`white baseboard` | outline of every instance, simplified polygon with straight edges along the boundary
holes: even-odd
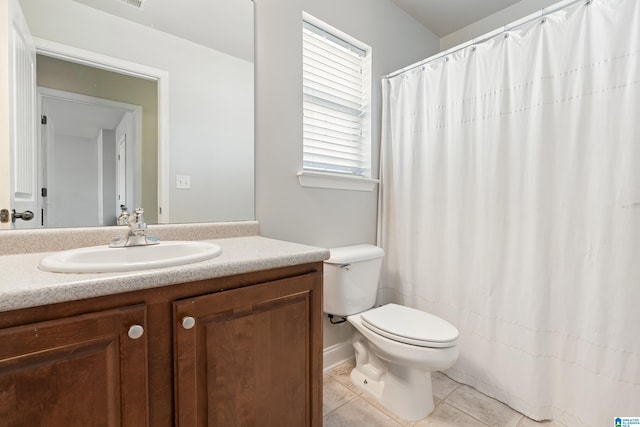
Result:
[[[323,370],[327,371],[342,363],[354,358],[354,352],[351,340],[348,340],[328,347],[323,350]]]

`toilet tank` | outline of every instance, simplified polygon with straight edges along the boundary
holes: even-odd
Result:
[[[330,249],[330,258],[324,262],[323,312],[340,316],[347,316],[367,310],[375,305],[380,274],[384,251],[377,246],[361,244]]]

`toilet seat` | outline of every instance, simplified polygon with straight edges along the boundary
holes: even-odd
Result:
[[[369,329],[387,338],[404,343],[423,347],[444,348],[456,345],[458,330],[448,322],[434,315],[408,307],[395,304],[387,304],[380,307],[361,313],[362,324]]]

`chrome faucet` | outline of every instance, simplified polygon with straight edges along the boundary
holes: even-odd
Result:
[[[137,208],[129,215],[128,222],[129,229],[127,236],[113,239],[108,246],[115,248],[137,246],[154,245],[160,243],[158,238],[147,235],[147,225],[144,221],[143,214],[144,210],[141,208]]]

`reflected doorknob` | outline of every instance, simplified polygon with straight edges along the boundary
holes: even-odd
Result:
[[[28,210],[25,211],[20,213],[15,211],[15,209],[12,209],[12,222],[16,223],[15,222],[16,219],[21,219],[25,221],[29,221],[33,219],[35,215],[32,211]]]

